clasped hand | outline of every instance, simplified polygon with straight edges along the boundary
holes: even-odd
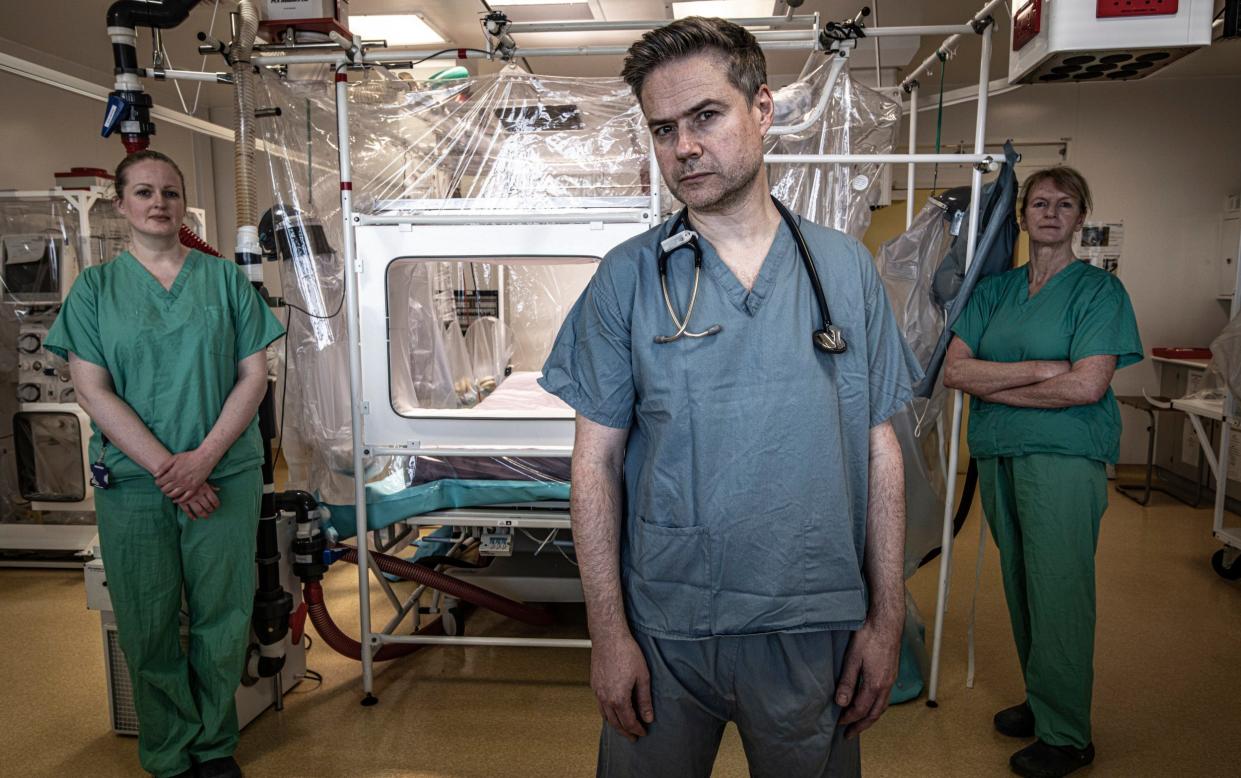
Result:
[[[216,488],[205,482],[217,463],[196,449],[169,456],[154,473],[157,487],[192,518],[205,518],[220,506]]]

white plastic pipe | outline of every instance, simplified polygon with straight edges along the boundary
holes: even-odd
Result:
[[[908,150],[910,154],[916,154],[917,130],[918,119],[917,104],[918,88],[916,84],[909,91],[910,116],[909,121],[909,137]],[[912,224],[914,212],[915,182],[916,166],[912,161],[907,164],[907,193],[906,216],[906,229],[908,230]]]
[[[404,215],[360,215],[354,218],[359,225],[428,224],[577,224],[604,223],[639,223],[649,221],[649,208],[612,211],[591,210],[536,213],[527,213],[480,210],[465,212],[441,212],[434,210],[426,210]]]
[[[971,154],[924,153],[920,154],[766,154],[764,160],[769,163],[806,164],[956,164],[990,165],[996,163],[994,156],[983,153]]]
[[[651,30],[671,24],[671,19],[648,19],[644,20],[537,22],[515,22],[510,24],[507,31],[513,35],[525,33],[628,31],[641,31]],[[814,27],[817,23],[817,15],[782,16],[730,19],[734,23],[744,27],[755,27],[759,26],[777,28],[802,27]]]
[[[961,40],[961,36],[974,33],[972,26],[968,24],[943,41],[939,47],[918,66],[910,71],[910,75],[899,85],[904,88],[917,79],[919,75],[925,72],[929,74],[931,69],[940,59],[941,53],[946,58],[950,58]],[[992,13],[995,9],[1004,4],[1005,0],[990,0],[973,16],[971,21],[980,21]]]
[[[794,125],[772,126],[768,131],[768,136],[780,136],[799,133],[805,131],[819,122],[829,103],[840,73],[846,63],[847,57],[837,54],[831,64],[827,82],[820,95],[819,99],[811,113],[806,119]]]
[[[378,635],[379,643],[389,643],[439,645],[501,646],[514,647],[571,648],[591,648],[591,641],[586,639],[530,638],[443,636],[421,635]]]
[[[153,78],[157,80],[176,80],[231,84],[233,80],[231,74],[220,72],[173,70],[168,69],[160,70],[148,68],[142,70],[144,77]]]
[[[927,705],[933,707],[939,705],[937,700],[944,620],[947,606],[953,544],[953,523],[956,499],[956,479],[959,456],[962,406],[963,402],[961,390],[953,390],[952,416],[944,511],[936,611]],[[985,146],[986,116],[988,101],[988,82],[994,24],[989,24],[982,33],[982,45],[978,86],[979,92],[976,111],[974,149],[976,153],[981,153]],[[965,268],[967,272],[975,257],[983,172],[976,168],[972,172]]]
[[[367,511],[363,457],[364,430],[362,408],[363,384],[360,354],[360,330],[356,249],[352,202],[352,178],[350,158],[349,112],[346,74],[338,68],[335,75],[335,101],[336,105],[341,214],[344,241],[343,249],[350,385],[353,468],[359,587],[359,620],[364,693],[369,700],[373,691],[373,651],[375,644],[372,633],[369,588],[369,567]]]

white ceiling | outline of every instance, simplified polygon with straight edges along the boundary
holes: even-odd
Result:
[[[42,0],[36,3],[6,0],[5,26],[0,32],[0,50],[35,59],[41,63],[110,86],[112,66],[110,46],[105,31],[105,14],[112,0]],[[983,5],[983,0],[806,0],[796,13],[819,13],[824,21],[851,18],[864,1],[874,9],[868,25],[961,24]],[[420,11],[449,39],[445,47],[482,47],[485,41],[478,22],[486,10],[484,0],[350,0],[352,14]],[[1154,77],[1208,77],[1241,73],[1241,42],[1231,40],[1196,53],[1158,73]],[[202,61],[196,52],[196,32],[208,30],[215,5],[205,1],[192,11],[187,22],[165,34],[166,47],[178,68],[198,69]],[[617,76],[621,67],[620,56],[532,57],[528,63],[535,72],[560,75]],[[626,45],[637,37],[637,32],[549,33],[516,36],[520,47],[571,46],[594,44]],[[589,0],[592,12],[608,20],[670,18],[667,0]],[[958,55],[948,63],[945,84],[949,88],[977,82],[979,43],[971,39],[962,43]],[[768,71],[777,85],[797,75],[807,55],[800,52],[771,52]],[[1003,77],[1007,68],[1008,19],[999,18],[991,78]],[[935,50],[942,38],[921,38],[917,52],[902,69],[885,70],[884,83],[893,83]],[[228,105],[232,99],[229,88],[207,84],[203,89],[204,105]],[[158,104],[179,108],[179,101],[170,84],[152,84],[148,87]],[[228,11],[234,4],[225,0],[220,7],[213,32],[219,37],[228,38]],[[859,45],[854,68],[873,68],[873,43]],[[150,62],[150,35],[143,31],[139,59]],[[480,73],[498,68],[494,63],[470,60]],[[225,67],[221,57],[207,58],[206,67],[214,71]],[[782,0],[772,0],[772,10],[784,11]],[[183,87],[189,101],[195,86]]]

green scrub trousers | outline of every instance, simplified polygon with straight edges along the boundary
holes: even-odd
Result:
[[[262,477],[257,467],[209,482],[219,488],[220,507],[206,519],[192,520],[159,490],[152,478],[131,479],[95,493],[99,534],[111,600],[118,624],[118,637],[128,665],[140,727],[139,752],[142,767],[156,776],[173,776],[190,768],[190,757],[199,762],[234,754],[239,732],[234,696],[243,672],[255,587],[254,559]],[[188,649],[183,647],[180,635],[183,583],[189,627]]]
[[[981,500],[1000,555],[1002,576],[1014,637],[1038,737],[1048,744],[1083,748],[1092,741],[1090,720],[1095,624],[1095,556],[1101,519],[1107,504],[1105,465],[1101,462],[1083,457],[1052,454],[1028,454],[1023,456],[979,458],[978,463]]]

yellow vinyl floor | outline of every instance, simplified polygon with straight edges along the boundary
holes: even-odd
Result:
[[[316,638],[307,663],[325,678],[320,686],[307,681],[288,697],[284,712],[267,711],[243,732],[238,758],[251,778],[314,776],[585,776],[593,774],[599,719],[588,683],[588,656],[585,650],[436,647],[379,667],[376,678],[377,707],[362,708],[359,665],[335,654]],[[1220,546],[1211,538],[1209,509],[1193,510],[1159,494],[1146,509],[1113,492],[1103,526],[1098,562],[1099,603],[1094,720],[1097,761],[1083,777],[1241,776],[1241,583],[1224,582],[1210,569],[1209,556]],[[80,570],[0,569],[0,776],[141,776],[134,739],[110,732],[98,614],[86,609]],[[864,772],[866,776],[1006,776],[1008,756],[1023,744],[992,732],[992,712],[1023,699],[1000,583],[996,553],[988,539],[977,611],[977,677],[974,689],[966,689],[966,634],[979,534],[977,506],[958,539],[945,639],[938,710],[920,700],[893,708],[862,740]],[[550,633],[476,614],[467,628],[471,634],[584,636],[581,606],[562,606],[559,625]],[[339,625],[357,634],[356,569],[339,564],[325,581],[330,605]],[[716,764],[716,776],[747,775],[739,738],[730,726]],[[937,562],[914,576],[911,588],[930,629],[935,600]],[[386,601],[375,596],[377,619],[387,620]]]

